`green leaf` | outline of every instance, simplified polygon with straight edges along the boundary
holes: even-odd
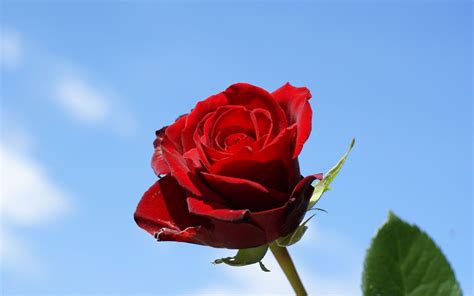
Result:
[[[353,139],[348,149],[344,155],[333,168],[332,168],[324,175],[323,179],[314,186],[314,190],[308,206],[308,210],[312,208],[319,200],[322,196],[324,192],[330,190],[329,186],[333,180],[337,175],[342,167],[349,153],[353,147],[355,143],[355,139]]]
[[[245,249],[240,249],[234,257],[228,257],[217,259],[212,263],[219,264],[224,263],[233,266],[244,266],[252,264],[259,263],[261,269],[266,272],[270,271],[265,267],[261,261],[265,255],[269,247],[268,245],[263,245],[258,247]]]
[[[278,246],[283,247],[289,246],[294,244],[300,240],[308,228],[306,225],[308,221],[314,217],[316,215],[313,215],[309,217],[309,218],[296,228],[296,230],[289,234],[284,237],[279,238],[276,242]]]
[[[368,250],[365,258],[362,287],[364,295],[368,296],[377,295],[407,295],[411,296],[442,295],[458,296],[462,294],[453,272],[447,260],[431,238],[416,226],[407,224],[390,211],[387,222],[379,229]]]

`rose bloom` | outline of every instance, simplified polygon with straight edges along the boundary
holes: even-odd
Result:
[[[160,179],[147,190],[139,203],[134,216],[137,224],[160,241],[178,241],[225,248],[238,249],[254,247],[269,243],[292,232],[300,223],[306,211],[313,189],[311,183],[321,175],[301,176],[297,157],[311,131],[312,111],[308,101],[312,96],[306,87],[295,87],[287,83],[272,93],[247,83],[236,83],[222,92],[199,102],[191,112],[178,118],[174,123],[157,131],[152,160],[152,168]]]

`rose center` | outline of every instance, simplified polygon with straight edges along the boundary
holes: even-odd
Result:
[[[225,150],[230,152],[234,152],[237,151],[246,146],[250,146],[254,141],[254,139],[253,138],[248,136],[247,134],[241,132],[239,133],[232,134],[226,137],[224,141]]]
[[[232,146],[237,144],[247,137],[244,133],[236,133],[238,134],[233,134],[229,136],[225,139],[225,144],[227,147]]]

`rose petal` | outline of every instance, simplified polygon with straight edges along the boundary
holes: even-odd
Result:
[[[210,136],[214,138],[217,134],[216,131],[219,131],[235,127],[240,131],[245,132],[255,137],[255,131],[254,126],[251,119],[251,113],[245,107],[241,106],[235,106],[228,110],[218,117],[213,126],[211,131]]]
[[[317,174],[313,175],[310,175],[302,179],[297,185],[292,193],[292,198],[295,198],[295,202],[289,206],[289,213],[285,221],[282,225],[282,230],[283,235],[286,235],[294,230],[301,222],[305,214],[312,194],[314,189],[310,184],[316,179],[322,178],[322,174]]]
[[[151,164],[152,168],[157,176],[159,176],[163,174],[168,174],[170,173],[170,169],[168,165],[164,159],[161,145],[163,138],[165,135],[165,131],[168,127],[164,127],[159,130],[156,131],[156,138],[154,142],[154,152],[152,158]]]
[[[210,163],[207,167],[210,167],[211,163],[212,163],[216,162],[229,157],[233,154],[225,151],[216,150],[205,145],[201,144],[200,148],[202,149],[206,156],[210,161],[209,163]]]
[[[313,174],[301,180],[297,185],[291,195],[287,203],[280,207],[269,210],[258,212],[251,212],[248,218],[265,231],[267,241],[272,241],[278,238],[286,235],[295,229],[299,225],[303,218],[312,192],[312,188],[310,185],[316,178]]]
[[[256,137],[258,141],[261,138],[270,134],[273,128],[272,118],[271,117],[270,113],[266,110],[258,108],[253,110],[252,109],[251,117],[253,125],[254,123],[254,128],[256,132]]]
[[[256,247],[272,242],[267,240],[264,231],[250,222],[241,222],[239,223],[227,222],[216,220],[212,220],[212,228],[207,231],[206,244],[212,247],[234,249],[243,249]]]
[[[186,123],[184,128],[182,131],[182,141],[184,150],[188,150],[194,148],[195,144],[193,139],[194,133],[197,127],[204,116],[209,113],[216,110],[219,107],[228,105],[228,101],[226,96],[222,93],[218,94],[210,97],[202,101],[200,101],[187,117]]]
[[[194,133],[193,138],[194,143],[200,157],[201,161],[204,165],[206,168],[210,166],[209,158],[208,157],[204,151],[202,142],[200,138],[201,138],[202,130],[202,125],[204,125],[205,119],[213,115],[210,113],[205,116],[205,118],[199,124],[197,128]]]
[[[186,200],[186,193],[171,176],[166,176],[153,184],[150,188],[144,195],[138,205],[134,216],[136,223],[143,229],[155,237],[158,241],[171,241],[184,242],[223,248],[231,248],[236,249],[254,247],[266,243],[264,234],[261,229],[251,224],[227,222],[191,215],[188,211]]]
[[[186,119],[187,119],[187,115],[182,115],[171,125],[164,131],[166,135],[175,146],[177,150],[181,153],[183,153],[184,152],[182,143],[181,138],[182,131],[185,125]]]
[[[189,212],[196,215],[227,222],[242,222],[249,211],[247,210],[233,210],[219,204],[201,200],[193,197],[187,197],[187,203]]]
[[[201,240],[203,236],[206,237],[206,230],[199,226],[197,227],[189,227],[185,229],[180,231],[172,229],[166,228],[161,228],[159,232],[155,233],[155,238],[159,241],[171,241],[191,243],[205,245],[207,245],[207,243]]]
[[[237,209],[248,209],[251,211],[260,211],[278,207],[285,203],[288,199],[289,195],[273,190],[271,191],[260,184],[249,180],[238,178],[224,176],[201,172],[201,174],[209,186],[225,200],[229,202],[230,207]]]
[[[209,206],[209,202],[200,210],[204,212],[202,216],[191,215],[188,210],[189,199],[186,203],[186,193],[171,176],[166,176],[154,184],[144,195],[135,212],[135,220],[139,226],[161,241],[178,241],[218,247],[237,249],[255,247],[272,241],[280,236],[285,235],[298,225],[302,218],[311,194],[309,187],[314,177],[308,177],[302,180],[293,193],[290,202],[281,207],[267,211],[255,212],[243,215],[249,215],[248,222],[244,219],[240,219],[242,211],[233,217],[216,217],[208,213],[217,214],[211,211],[220,211],[215,205]],[[291,207],[298,205],[297,214]],[[287,211],[291,214],[284,219]]]
[[[258,183],[262,184],[267,187],[271,187],[284,192],[288,191],[289,187],[289,178],[286,164],[281,160],[276,159],[274,160],[268,160],[262,161],[243,158],[239,160],[229,161],[225,159],[211,166],[209,170],[211,173],[226,176],[251,180]],[[269,174],[269,172],[278,172],[278,174]]]
[[[216,149],[220,149],[219,150],[224,152],[226,151],[228,147],[228,143],[225,142],[230,140],[227,138],[235,134],[254,134],[254,131],[246,130],[242,129],[242,127],[235,126],[231,126],[220,130],[216,133],[215,138]],[[231,155],[234,153],[228,153]]]
[[[225,140],[226,151],[227,151],[231,153],[236,153],[242,149],[247,148],[253,151],[253,149],[254,139],[248,136],[247,134],[243,133],[236,133],[229,135]]]
[[[250,113],[245,107],[241,106],[229,105],[231,106],[226,106],[218,107],[216,111],[207,114],[201,121],[196,130],[200,137],[198,138],[194,137],[195,141],[197,139],[204,145],[212,149],[219,150],[226,150],[226,146],[224,144],[226,137],[235,133],[243,133],[255,139],[255,130],[251,120]]]
[[[296,184],[300,178],[299,168],[297,159],[292,161],[290,147],[291,139],[295,129],[287,128],[270,143],[260,151],[254,152],[250,150],[243,150],[230,157],[217,162],[213,164],[209,167],[208,172],[213,174],[250,180],[259,183],[268,188],[269,187],[284,192],[289,192]]]
[[[272,117],[274,125],[273,128],[276,135],[282,130],[288,126],[286,115],[280,106],[266,90],[246,83],[237,83],[226,89],[224,93],[228,100],[229,104],[240,105],[245,106],[247,109],[252,110],[258,108],[264,109],[269,111]]]
[[[187,164],[183,156],[179,153],[171,142],[167,137],[163,137],[161,144],[161,148],[163,153],[163,157],[167,164],[173,177],[175,177],[179,184],[183,187],[190,191],[194,194],[201,195],[201,193],[196,185],[196,181]]]
[[[212,130],[216,122],[221,115],[234,106],[223,106],[217,108],[216,111],[209,113],[204,117],[200,123],[198,128],[197,131],[199,131],[201,144],[202,143],[207,145],[210,147],[214,147],[214,140],[212,136]]]
[[[186,120],[187,115],[181,115],[171,126],[164,127],[156,132],[156,138],[154,142],[154,152],[152,158],[152,167],[154,171],[157,176],[170,173],[170,169],[163,156],[163,151],[161,146],[164,137],[166,136],[174,145],[177,150],[181,153],[184,151],[182,146],[180,132],[183,128]]]
[[[310,91],[304,87],[295,87],[288,83],[287,83],[275,91],[271,94],[285,112],[288,119],[288,125],[296,124],[298,129],[297,133],[295,149],[293,155],[295,159],[301,151],[304,144],[308,138],[312,127],[312,110],[308,101],[311,97]]]
[[[183,156],[186,159],[190,160],[191,164],[196,168],[201,167],[202,165],[201,161],[201,157],[197,148],[193,148],[184,153]]]
[[[152,235],[160,231],[161,228],[167,228],[179,231],[191,226],[199,225],[199,218],[190,215],[187,209],[187,205],[185,199],[185,191],[179,185],[173,177],[169,176],[165,176],[151,186],[144,194],[137,207],[134,217],[137,224]]]
[[[200,197],[203,199],[216,202],[222,202],[222,199],[216,194],[209,189],[196,175],[195,167],[189,165],[184,157],[178,153],[167,137],[165,137],[162,142],[161,146],[163,151],[163,156],[165,160],[170,168],[171,174],[181,186],[185,189],[189,191],[196,196]]]

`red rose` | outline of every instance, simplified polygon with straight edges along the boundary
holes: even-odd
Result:
[[[143,196],[135,213],[135,220],[138,225],[161,241],[178,241],[218,247],[242,249],[263,245],[291,232],[299,225],[306,211],[313,188],[311,184],[318,175],[314,175],[303,178],[300,174],[298,156],[311,131],[312,111],[308,101],[312,95],[306,87],[296,88],[288,83],[272,93],[250,84],[239,83],[231,86],[223,92],[199,102],[189,114],[181,116],[171,125],[157,131],[152,166],[158,176],[166,175],[157,181]]]

